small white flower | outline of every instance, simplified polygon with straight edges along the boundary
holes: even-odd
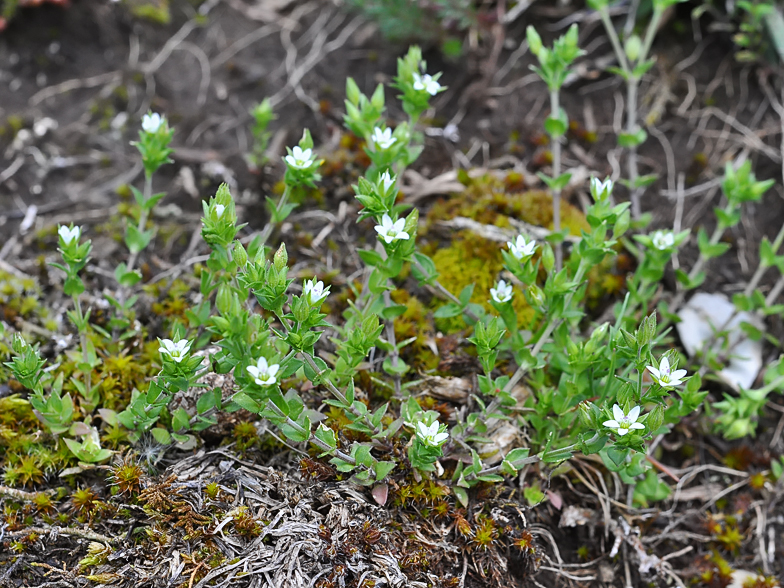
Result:
[[[398,239],[408,240],[410,237],[408,233],[403,230],[405,226],[405,219],[399,219],[393,223],[391,217],[385,213],[382,218],[382,225],[375,225],[375,230],[378,232],[380,237],[388,244]]]
[[[383,130],[378,127],[375,127],[372,134],[371,139],[378,149],[383,151],[388,149],[398,140],[392,136],[392,131],[389,127]]]
[[[277,381],[275,376],[278,372],[280,367],[279,364],[268,364],[266,358],[260,357],[257,361],[257,366],[249,366],[246,368],[253,378],[256,384],[260,386],[269,386],[274,385]]]
[[[216,204],[214,207],[215,215],[217,219],[221,218],[225,210],[225,206],[220,204]]]
[[[287,164],[291,167],[298,169],[306,169],[312,166],[314,162],[313,157],[313,153],[311,149],[302,149],[298,146],[295,146],[292,150],[292,154],[288,155],[284,158]]]
[[[441,89],[441,85],[428,74],[421,76],[415,72],[413,75],[414,82],[413,86],[415,90],[422,91],[426,91],[431,95],[435,95]]]
[[[325,289],[322,281],[317,281],[314,277],[313,279],[304,283],[303,294],[306,298],[310,306],[320,306],[329,294],[329,286]]]
[[[652,239],[652,243],[655,248],[659,250],[668,250],[674,246],[674,234],[670,231],[664,231],[658,230],[653,234]]]
[[[422,422],[417,422],[417,428],[416,435],[424,445],[431,447],[439,447],[449,438],[449,434],[446,431],[439,433],[440,423],[435,420],[429,427]]]
[[[508,284],[503,280],[499,280],[495,288],[491,288],[490,291],[492,299],[497,303],[501,304],[511,300],[513,292],[512,284]]]
[[[630,410],[627,416],[618,404],[614,404],[613,409],[614,420],[605,421],[602,425],[616,430],[616,434],[623,436],[627,434],[632,429],[644,430],[646,426],[636,422],[640,414],[640,406],[634,406]]]
[[[61,225],[58,229],[58,234],[62,239],[65,245],[70,245],[74,241],[78,242],[81,234],[81,228],[77,226],[71,228]]]
[[[590,183],[591,193],[596,200],[602,200],[610,195],[612,192],[614,185],[613,181],[608,178],[603,182],[596,177],[592,177]]]
[[[384,194],[388,193],[391,187],[395,183],[395,178],[391,177],[388,171],[386,171],[379,178],[380,182],[379,186],[383,186]]]
[[[142,121],[142,128],[145,132],[150,133],[156,133],[159,129],[163,123],[165,119],[161,115],[157,113],[153,113],[149,114],[144,114]]]
[[[647,369],[651,374],[653,378],[658,384],[664,388],[670,388],[678,386],[683,383],[682,379],[687,373],[687,371],[683,369],[672,371],[667,358],[663,356],[658,369],[652,366],[647,366]]]
[[[510,252],[516,259],[521,260],[524,258],[530,257],[534,252],[536,248],[536,244],[535,240],[527,241],[523,235],[518,235],[514,242],[507,242]]]
[[[187,339],[182,339],[176,342],[176,343],[169,339],[160,340],[162,346],[159,348],[159,352],[174,361],[178,363],[182,361],[189,350],[191,344]]]

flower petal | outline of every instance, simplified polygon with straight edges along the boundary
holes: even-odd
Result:
[[[646,366],[646,369],[651,373],[654,378],[658,381],[661,376],[661,375],[658,369],[657,369],[652,366]]]
[[[635,422],[630,425],[630,429],[638,429],[642,430],[646,428],[645,427],[643,424]]]
[[[629,412],[627,416],[628,417],[630,421],[634,422],[638,419],[640,412],[640,406],[634,406]]]
[[[626,435],[629,431],[629,429],[621,428],[620,428],[615,432],[619,435],[622,436]]]
[[[613,415],[616,421],[621,421],[624,419],[625,415],[623,411],[618,404],[614,404],[613,407]]]
[[[620,425],[617,421],[613,420],[608,420],[603,423],[603,426],[613,428],[618,428],[621,426]]]

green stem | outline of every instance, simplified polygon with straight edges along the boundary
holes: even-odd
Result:
[[[352,465],[357,465],[356,460],[351,456],[338,449],[332,447],[325,442],[316,437],[308,430],[303,427],[283,413],[277,405],[269,400],[267,406],[280,417],[286,419],[286,424],[298,432],[302,435],[308,435],[308,441],[319,447],[322,451],[326,451],[344,461]]]
[[[144,195],[144,201],[146,202],[150,199],[152,191],[152,175],[148,173],[145,174]],[[149,210],[143,206],[142,208],[137,226],[139,232],[143,232],[145,229],[149,214]],[[126,272],[131,272],[133,270],[138,258],[139,252],[132,252],[130,255],[127,263]]]
[[[561,228],[561,212],[560,208],[561,194],[561,189],[553,190],[552,202],[553,206],[553,231],[560,234]],[[560,137],[552,137],[553,145],[552,153],[553,155],[553,178],[556,179],[560,177],[561,173],[561,148]],[[559,95],[558,88],[550,90],[551,116],[558,118],[560,113]],[[554,252],[555,256],[556,271],[560,271],[563,264],[563,249],[561,241],[559,239],[555,244]]]
[[[80,299],[75,293],[72,297],[78,321],[78,327],[82,352],[83,361],[87,366],[84,373],[85,393],[88,398],[91,394],[92,389],[91,384],[92,367],[90,364],[88,349],[88,338],[87,327],[82,309]]]

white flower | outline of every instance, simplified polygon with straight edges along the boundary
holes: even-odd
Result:
[[[507,244],[511,253],[516,259],[521,260],[525,257],[530,257],[534,252],[536,248],[536,244],[535,240],[527,241],[523,235],[518,235],[514,242],[507,242]]]
[[[325,289],[322,281],[317,281],[314,277],[313,279],[304,283],[303,294],[307,300],[310,306],[320,306],[329,293],[329,286]]]
[[[260,357],[257,361],[257,366],[249,366],[246,368],[253,378],[256,384],[260,386],[269,386],[274,385],[277,381],[275,376],[280,368],[279,364],[273,364],[269,365],[265,357]]]
[[[152,113],[150,114],[144,114],[142,121],[142,128],[145,132],[150,133],[156,133],[164,122],[164,118],[160,114],[156,113]]]
[[[388,149],[398,140],[392,136],[392,131],[389,127],[383,130],[378,127],[375,127],[372,134],[371,139],[376,146],[378,148],[383,151]]]
[[[435,420],[429,427],[422,422],[417,422],[417,428],[416,435],[424,445],[431,447],[439,447],[449,438],[449,434],[446,432],[439,433],[440,423]]]
[[[640,406],[635,406],[631,408],[627,416],[618,404],[614,404],[613,411],[614,420],[605,421],[603,425],[610,428],[616,429],[616,433],[621,436],[625,435],[632,429],[644,430],[646,426],[636,422],[640,414]]]
[[[427,91],[430,95],[434,95],[441,89],[441,85],[428,74],[421,76],[415,72],[413,75],[414,82],[413,86],[415,90],[422,91]]]
[[[592,177],[590,183],[590,189],[593,197],[597,200],[603,200],[609,196],[612,192],[614,185],[613,181],[608,178],[603,182],[596,177]]]
[[[311,149],[302,149],[298,146],[295,146],[292,150],[292,154],[288,155],[284,158],[287,164],[291,167],[298,169],[306,169],[312,166],[314,162],[312,155],[313,154]]]
[[[652,239],[652,243],[655,248],[659,250],[668,250],[674,246],[674,234],[670,231],[664,231],[658,230],[653,234]]]
[[[214,207],[215,215],[217,219],[221,218],[225,210],[225,206],[220,204],[216,204]]]
[[[495,288],[490,288],[490,293],[493,300],[498,303],[501,304],[511,300],[513,291],[512,284],[506,284],[504,280],[499,280]]]
[[[653,378],[658,384],[664,388],[670,388],[678,386],[683,383],[682,378],[686,375],[687,371],[683,369],[672,371],[671,370],[668,359],[663,356],[658,369],[652,366],[647,366],[648,371],[650,372]]]
[[[58,229],[58,234],[62,239],[65,245],[70,245],[74,241],[78,242],[81,234],[81,229],[77,225],[71,228],[61,225]]]
[[[182,361],[189,350],[191,344],[187,339],[182,339],[176,342],[176,343],[169,339],[160,340],[162,346],[159,348],[159,352],[174,361],[178,363]]]
[[[380,179],[379,186],[383,186],[384,194],[388,193],[391,187],[395,181],[395,178],[391,177],[388,171],[380,176],[379,181]]]
[[[385,213],[382,218],[382,225],[375,225],[375,230],[378,232],[380,237],[388,244],[398,239],[408,240],[410,237],[408,233],[403,230],[405,225],[405,219],[399,219],[393,223],[391,217]]]

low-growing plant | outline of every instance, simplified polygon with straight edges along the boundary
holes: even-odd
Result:
[[[211,251],[199,274],[199,297],[167,338],[158,339],[161,369],[145,389],[134,389],[125,409],[117,412],[101,408],[100,388],[93,387],[89,375],[99,360],[92,338],[121,341],[140,332],[127,320],[134,307],[138,256],[155,236],[148,215],[162,195],[152,195],[152,175],[169,157],[172,132],[163,116],[146,115],[138,144],[145,169],[145,191],[134,191],[140,211],[138,222],[128,226],[129,261],[118,264],[115,334],[95,327],[81,308],[84,285],[80,276],[92,248],[79,227],[59,227],[65,294],[73,299],[72,321],[82,340],[81,379],[71,379],[79,398],[63,392],[63,373],[46,367],[38,349],[16,334],[8,367],[20,384],[31,391],[30,401],[38,418],[81,462],[102,462],[113,454],[100,446],[96,412],[117,444],[124,443],[115,431],[126,430],[129,441],[138,444],[151,437],[161,445],[194,443],[196,433],[215,424],[217,412],[244,409],[273,424],[287,442],[304,444],[358,484],[380,485],[390,476],[444,481],[458,501],[467,506],[470,489],[480,483],[497,483],[531,465],[554,466],[578,454],[598,454],[606,467],[637,488],[635,499],[639,505],[668,496],[646,457],[648,440],[667,432],[704,403],[700,375],[678,367],[684,360],[667,339],[674,308],[652,309],[656,287],[674,252],[689,236],[663,231],[626,238],[630,225],[629,203],[614,203],[612,180],[592,178],[588,187],[592,200],[585,217],[588,227],[558,263],[553,245],[518,234],[503,247],[504,273],[486,294],[491,311],[471,302],[473,285],[454,294],[441,284],[433,260],[418,249],[419,209],[399,199],[399,179],[421,152],[425,141],[420,122],[433,96],[444,90],[437,75],[428,75],[420,50],[414,46],[399,61],[393,84],[408,119],[387,126],[385,87],[381,84],[367,97],[352,79],[347,80],[345,126],[362,141],[370,164],[353,188],[359,205],[358,222],[376,237],[373,246],[356,251],[366,268],[341,318],[321,312],[332,291],[317,278],[291,279],[286,243],[267,248],[273,226],[285,220],[294,208],[288,198],[294,188],[317,185],[321,163],[308,130],[285,157],[284,191],[279,201],[269,201],[270,223],[253,238],[241,240],[235,201],[225,183],[203,205],[201,236]],[[447,301],[436,313],[440,318],[461,317],[481,368],[471,401],[449,421],[411,391],[417,380],[402,353],[413,340],[395,341],[393,323],[408,307],[393,302],[390,292],[401,285],[430,287]],[[697,238],[701,257],[690,273],[678,273],[685,291],[701,284],[705,262],[726,252],[720,236],[739,220],[742,203],[760,198],[770,183],[757,181],[747,164],[726,167],[722,188],[727,203],[717,211],[718,226],[710,238],[702,231]],[[615,305],[614,321],[592,324],[586,304],[588,270],[615,256],[624,243],[639,261],[625,297]],[[536,33],[528,33],[545,79],[556,96],[568,64],[578,53],[575,28],[551,50],[536,45]],[[502,449],[491,466],[483,452],[501,422],[526,431],[526,443]],[[112,468],[118,493],[138,493],[142,467],[127,459]],[[201,382],[208,373],[232,374],[235,388],[230,398]],[[170,405],[176,395],[202,387],[194,413]],[[548,130],[557,139],[567,126],[556,97]],[[312,395],[303,393],[302,379],[325,394],[331,417],[327,418]],[[488,519],[474,539],[479,550],[498,531]],[[522,295],[533,313],[520,317],[512,302]],[[544,497],[542,489],[532,485],[524,495],[533,505]],[[360,380],[384,393],[370,397],[358,393]],[[367,366],[370,353],[384,355],[377,368]],[[767,387],[780,390],[784,383],[775,373]],[[318,350],[328,345],[334,351],[328,364]],[[240,429],[235,438],[251,444],[253,436]],[[196,352],[212,341],[219,350],[208,354]]]

